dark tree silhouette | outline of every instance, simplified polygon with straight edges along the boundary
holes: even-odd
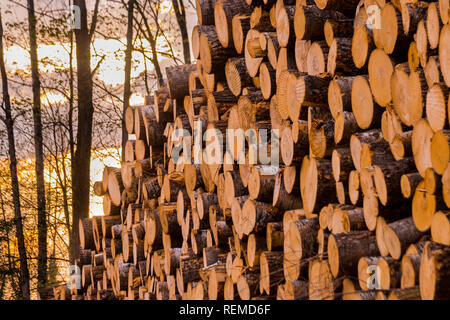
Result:
[[[90,29],[88,29],[86,0],[75,0],[73,4],[80,8],[80,28],[75,30],[77,68],[78,108],[78,119],[77,130],[76,149],[72,165],[73,201],[73,228],[72,233],[73,241],[71,261],[78,256],[79,250],[79,236],[78,231],[79,223],[79,219],[89,217],[90,187],[90,164],[92,141],[93,113],[94,113],[93,100],[93,84],[91,66],[91,41],[96,28],[99,0],[96,1]]]
[[[34,0],[28,0],[28,14],[30,46],[31,67],[32,77],[33,105],[32,109],[33,113],[34,133],[35,157],[35,165],[37,188],[38,231],[38,286],[44,286],[47,281],[47,217],[45,192],[44,169],[43,141],[41,111],[41,91],[40,78],[38,66],[37,43],[37,35],[36,28],[37,20],[35,14]]]
[[[0,69],[2,81],[3,99],[2,108],[5,114],[3,120],[7,129],[9,158],[10,162],[11,183],[13,195],[14,211],[14,216],[18,246],[20,265],[20,277],[19,282],[20,286],[19,293],[23,299],[30,299],[30,278],[28,266],[27,255],[24,238],[22,217],[21,212],[20,197],[19,184],[17,172],[17,162],[14,131],[14,123],[8,85],[8,79],[5,67],[3,41],[3,26],[0,10]]]

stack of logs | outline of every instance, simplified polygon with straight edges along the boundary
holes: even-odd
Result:
[[[429,1],[385,0],[196,0],[198,25],[193,28],[192,47],[197,63],[166,68],[168,86],[157,89],[146,105],[126,109],[126,128],[133,140],[127,141],[122,168],[104,168],[103,181],[95,182],[94,191],[104,199],[104,215],[80,221],[81,254],[77,262],[81,271],[81,288],[61,286],[40,294],[41,298],[68,299],[370,299],[450,299],[450,134],[449,123],[450,49],[449,0]],[[278,131],[279,144],[273,145],[259,137],[257,143],[245,142],[245,159],[239,163],[193,162],[194,153],[182,148],[181,162],[171,157],[184,144],[178,128],[192,132],[198,126],[201,133],[213,128],[202,148],[229,129],[273,129]],[[280,165],[264,163],[260,157],[250,157],[250,150],[267,149],[279,154]]]

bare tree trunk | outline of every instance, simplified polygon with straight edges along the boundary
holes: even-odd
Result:
[[[185,8],[183,0],[172,0],[172,4],[174,9],[178,25],[180,29],[180,31],[182,38],[183,48],[184,60],[185,64],[190,64],[191,59],[190,56],[190,48],[187,27],[186,15]]]
[[[80,8],[80,28],[75,30],[77,65],[78,108],[78,120],[76,149],[73,161],[72,168],[73,202],[73,225],[72,232],[73,242],[71,260],[78,256],[79,250],[79,238],[78,229],[79,219],[89,217],[90,183],[90,163],[92,142],[93,110],[93,87],[92,74],[90,64],[91,60],[90,45],[92,36],[95,31],[98,5],[99,0],[96,1],[96,9],[93,16],[90,31],[88,30],[86,0],[74,0],[74,4]]]
[[[131,70],[133,47],[133,21],[135,0],[128,0],[128,15],[127,38],[127,45],[125,57],[125,72],[124,95],[123,101],[122,120],[122,161],[124,161],[124,155],[125,145],[128,139],[128,134],[126,130],[125,121],[125,112],[129,106],[129,102],[131,94]]]
[[[47,281],[47,219],[44,176],[44,166],[43,143],[40,92],[40,77],[38,67],[37,44],[36,25],[37,21],[35,15],[34,0],[28,0],[28,13],[29,25],[30,47],[31,66],[32,76],[33,104],[34,138],[35,150],[35,165],[37,188],[38,229],[38,287],[44,286]]]
[[[20,202],[19,183],[17,173],[17,162],[15,146],[14,129],[14,121],[12,117],[11,103],[9,94],[8,81],[5,65],[3,51],[3,28],[0,12],[0,68],[2,80],[3,100],[3,106],[5,114],[4,121],[7,129],[9,154],[10,160],[11,182],[13,196],[14,210],[14,217],[16,229],[16,235],[18,243],[18,247],[20,264],[20,294],[23,299],[30,299],[30,279],[27,260],[27,255],[24,238]]]
[[[7,222],[6,211],[6,209],[4,203],[3,195],[3,191],[0,187],[0,208],[2,212],[2,215],[5,226],[5,234],[6,239],[5,239],[7,250],[8,269],[10,270],[10,274],[9,273],[10,280],[10,284],[13,290],[13,291],[17,291],[17,287],[15,284],[13,272],[11,272],[11,271],[15,269],[13,263],[11,253],[10,236],[9,234],[10,228]],[[5,274],[5,278],[6,280],[6,276]],[[1,301],[1,296],[0,299]]]
[[[142,20],[141,22],[135,18],[136,25],[141,33],[144,37],[149,43],[151,48],[152,53],[152,57],[149,58],[153,65],[155,69],[157,79],[159,87],[164,86],[164,80],[158,58],[156,46],[156,35],[153,34],[146,14],[141,7],[137,1],[136,4],[136,8],[140,15]],[[143,22],[144,26],[141,25]]]
[[[74,158],[75,148],[74,134],[73,125],[74,101],[74,70],[73,66],[74,46],[74,33],[72,29],[70,32],[70,41],[69,64],[69,71],[70,75],[69,82],[69,88],[70,92],[69,101],[68,129],[69,133],[69,138],[70,156],[71,162]],[[65,182],[63,190],[63,195],[65,200],[64,205],[64,209],[66,225],[69,236],[69,253],[72,253],[73,243],[73,229],[70,222],[70,218],[68,201],[67,192],[67,183],[68,179],[66,175],[65,165],[63,160],[62,164],[64,169],[63,173]],[[57,160],[57,157],[54,158]],[[72,182],[69,183],[72,185]]]

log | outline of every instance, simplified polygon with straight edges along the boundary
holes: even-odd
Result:
[[[278,42],[277,35],[277,33],[271,33],[268,39],[267,40],[267,57],[272,67],[275,69],[277,68],[277,62],[279,53],[281,48]]]
[[[328,108],[328,104],[327,100],[328,94],[328,88],[331,78],[325,78],[308,75],[309,76],[302,76],[298,78],[296,88],[297,98],[302,105],[317,107]]]
[[[219,266],[212,269],[211,270],[209,274],[208,285],[208,296],[210,300],[220,300],[224,298],[224,289],[225,281],[227,277],[225,269],[223,266]]]
[[[276,19],[277,29],[276,27],[278,43],[281,47],[288,47],[288,43],[293,43],[295,35],[294,26],[294,17],[296,10],[295,6],[284,5],[278,9],[276,15]]]
[[[142,192],[144,199],[149,200],[147,199],[152,199],[157,198],[160,194],[162,189],[161,188],[158,182],[158,178],[151,178],[144,180],[142,183]]]
[[[353,81],[357,78],[352,76],[347,77],[339,77],[330,81],[328,89],[328,102],[330,111],[334,119],[336,119],[337,115],[345,111],[352,111],[352,96],[351,94]],[[366,112],[370,109],[366,106]]]
[[[95,250],[94,236],[93,234],[92,219],[88,218],[83,218],[85,219],[80,219],[79,224],[79,233],[80,245],[82,249],[88,249]]]
[[[427,9],[426,26],[427,36],[430,48],[433,49],[437,48],[439,41],[439,37],[440,31],[442,27],[442,22],[440,18],[440,11],[437,3],[433,2],[428,5]]]
[[[213,25],[214,23],[214,7],[217,0],[196,0],[195,5],[198,22],[198,24],[203,26],[206,25]]]
[[[391,150],[391,152],[395,160],[400,160],[404,158],[412,155],[411,143],[412,131],[408,131],[403,133],[402,133],[395,136],[392,141],[389,145]]]
[[[381,109],[378,104],[373,101],[371,88],[368,81],[367,82],[367,77],[361,76],[357,76],[352,83],[351,95],[351,99],[352,109],[355,119],[358,125],[362,129],[368,129],[378,124],[381,118]]]
[[[291,280],[286,282],[283,296],[283,300],[304,300],[308,299],[308,283],[307,281],[299,280]]]
[[[232,35],[234,47],[236,51],[238,54],[242,54],[243,52],[244,45],[245,41],[245,36],[249,30],[250,28],[250,16],[246,14],[237,14],[239,15],[235,15],[232,19]]]
[[[243,196],[247,194],[247,190],[246,189],[243,185],[241,180],[240,177],[239,171],[229,171],[225,173],[225,194],[226,200],[230,205],[232,202],[233,198]]]
[[[448,211],[438,211],[433,217],[431,227],[431,232],[432,240],[435,242],[446,245],[450,245],[450,231],[449,233],[450,227],[450,216]]]
[[[205,30],[205,32],[200,35],[200,57],[203,68],[206,73],[216,73],[221,67],[223,71],[223,65],[225,64],[229,57],[234,55],[232,48],[224,48],[220,42],[218,35],[214,29],[209,30]],[[230,22],[231,25],[231,19]]]
[[[420,290],[418,286],[413,287],[397,289],[392,290],[389,294],[388,296],[388,300],[420,300]]]
[[[400,182],[402,194],[404,198],[410,198],[415,192],[416,188],[422,179],[422,178],[419,173],[415,172],[411,173],[410,173],[402,175]]]
[[[303,160],[300,173],[300,190],[305,212],[308,214],[314,213],[315,208],[321,208],[325,204],[337,201],[335,193],[335,182],[332,176],[332,171],[331,160],[323,159],[318,159],[306,156]]]
[[[317,41],[312,43],[308,51],[306,60],[307,66],[307,74],[313,76],[317,76],[326,72],[327,70],[327,63],[329,51],[329,48],[325,40]]]
[[[302,259],[308,258],[314,256],[317,251],[317,242],[316,244],[317,233],[319,229],[319,220],[316,216],[315,218],[303,219],[290,223],[287,235],[285,236],[284,253],[285,259],[289,261],[290,267],[287,271],[287,279],[292,280],[298,279],[301,273],[302,266],[301,268]]]
[[[254,268],[255,269],[260,266],[260,256],[263,252],[267,250],[266,244],[264,240],[266,240],[261,236],[256,236],[255,234],[251,234],[248,236],[247,243],[247,247],[246,256],[247,264],[250,268]]]
[[[324,25],[324,36],[328,46],[332,46],[331,45],[333,41],[336,36],[343,37],[347,38],[352,36],[354,31],[353,24],[354,19],[349,19],[345,20],[341,20],[339,21],[331,20],[327,20]]]
[[[383,232],[383,236],[385,243],[387,249],[392,258],[399,260],[407,248],[410,244],[418,242],[422,237],[424,233],[417,230],[414,224],[412,217],[402,219],[386,225]]]
[[[362,169],[361,163],[361,152],[364,145],[367,145],[375,147],[377,144],[380,145],[385,143],[381,131],[377,129],[367,131],[353,134],[350,140],[350,148],[351,154],[355,168],[359,171]]]
[[[265,10],[265,6],[256,6],[258,7],[254,7],[252,13],[250,17],[250,26],[252,29],[256,29],[261,32],[266,32],[273,31],[274,29],[270,21],[270,12],[267,10]]]
[[[249,129],[255,129],[255,122],[266,118],[269,114],[270,107],[270,103],[265,100],[262,95],[261,91],[257,91],[250,94],[244,95],[241,96],[238,101],[238,110],[241,127],[245,132]]]
[[[134,118],[135,122],[134,126],[134,130],[136,138],[137,141],[141,140],[145,140],[147,137],[146,129],[147,131],[148,122],[155,121],[156,121],[156,117],[154,113],[154,109],[153,106],[144,106],[140,107],[136,107],[135,110],[135,114]]]
[[[291,194],[293,190],[295,190],[294,194],[299,193],[300,187],[300,177],[295,166],[287,166],[283,171],[283,182],[287,192]]]
[[[393,63],[390,58],[383,50],[379,49],[374,49],[370,55],[368,66],[368,70],[370,86],[375,102],[384,107],[390,103],[392,99],[391,92],[390,79],[394,71]]]
[[[403,6],[401,6],[402,24],[402,28],[406,36],[407,35],[413,35],[417,30],[419,22],[424,18],[427,10],[428,3],[419,1],[415,3],[407,3]]]
[[[275,293],[278,285],[283,279],[284,277],[282,270],[283,260],[283,252],[279,251],[274,251],[270,252],[266,251],[261,253],[260,260],[260,276],[259,283],[260,293],[270,295]]]
[[[322,9],[323,10],[334,10],[342,12],[348,14],[354,14],[356,8],[357,8],[359,1],[354,0],[345,2],[334,0],[316,0],[314,1],[318,8]]]
[[[439,84],[433,84],[428,90],[426,97],[426,112],[427,120],[431,128],[434,132],[438,131],[443,130],[446,125],[446,109],[449,89],[444,86],[440,86]]]
[[[259,75],[261,87],[261,92],[264,98],[264,99],[268,100],[275,94],[276,90],[276,72],[274,68],[268,63],[264,62],[260,64],[260,66]]]
[[[255,166],[251,168],[250,174],[248,178],[248,190],[250,198],[251,199],[264,202],[269,202],[273,198],[275,183],[275,176],[278,170],[275,166],[266,165],[264,166]]]
[[[105,194],[103,197],[102,206],[103,204],[103,214],[106,216],[115,216],[119,214],[120,214],[120,206],[117,206],[113,205],[110,197],[109,194]]]
[[[276,251],[282,249],[284,244],[284,240],[283,223],[281,222],[271,222],[267,224],[266,230],[266,244],[268,252],[272,251]]]
[[[257,288],[259,284],[258,278],[259,278],[257,274],[255,273],[248,273],[246,274],[240,275],[237,281],[236,286],[238,291],[239,297],[243,300],[251,300],[249,299],[257,294]]]
[[[351,54],[352,46],[352,38],[339,37],[334,39],[329,47],[328,57],[327,64],[327,72],[334,76],[335,73],[348,74],[355,74],[359,73],[359,68],[354,66]]]
[[[345,300],[375,300],[376,292],[373,290],[369,290],[361,291],[359,287],[353,280],[348,277],[347,277],[343,279],[342,288],[342,299]]]
[[[356,273],[358,261],[362,256],[377,256],[379,253],[375,237],[368,231],[353,231],[355,232],[350,232],[332,235],[331,234],[328,240],[328,257],[331,271],[334,277],[345,274],[350,275]]]
[[[336,182],[340,181],[345,182],[349,181],[350,173],[354,167],[352,162],[351,153],[349,148],[339,148],[334,150],[331,159],[332,168],[333,176]]]
[[[377,194],[381,204],[385,205],[397,202],[402,199],[401,191],[398,187],[400,183],[402,175],[414,170],[414,163],[413,158],[406,158],[396,161],[390,161],[385,158],[385,162],[380,162],[374,166],[374,173],[373,178]]]
[[[232,33],[232,18],[238,14],[250,14],[251,10],[244,0],[233,1],[229,0],[223,0],[221,1],[217,1],[214,7],[214,19],[217,32],[217,36],[221,44],[225,48],[233,48]]]
[[[243,57],[237,58],[230,58],[227,62],[225,66],[225,73],[227,81],[228,86],[231,92],[236,96],[240,95],[244,87],[252,87],[253,83],[252,79],[246,70],[245,61]]]
[[[336,11],[328,10],[320,10],[317,6],[311,5],[307,5],[305,6],[301,6],[296,9],[294,19],[294,24],[295,34],[298,39],[309,40],[320,40],[324,39],[324,25],[327,20],[333,20],[333,21],[345,19],[344,15]]]
[[[442,28],[440,35],[439,42],[440,43],[439,48],[439,57],[441,72],[446,85],[449,86],[450,84],[450,68],[448,62],[450,58],[449,50],[448,45],[449,47],[450,32],[450,28],[448,24],[443,27]],[[447,63],[444,62],[447,61]]]
[[[183,99],[185,95],[189,95],[189,76],[191,72],[196,70],[196,65],[192,64],[188,65],[183,65],[171,67],[167,67],[166,70],[168,86],[171,99]]]
[[[251,77],[255,77],[257,74],[259,70],[260,64],[262,63],[264,58],[260,57],[254,58],[250,55],[250,53],[248,49],[249,43],[255,39],[259,40],[260,36],[260,34],[257,30],[251,29],[250,29],[247,34],[244,45],[244,52],[245,64],[247,68],[248,73]],[[268,49],[268,51],[270,47],[269,45]]]
[[[248,199],[244,204],[242,208],[242,219],[241,223],[242,231],[244,235],[248,235],[253,232],[256,233],[260,233],[265,230],[265,228],[268,222],[276,221],[280,216],[280,211],[275,207],[269,204]]]
[[[311,125],[308,134],[310,150],[313,156],[319,158],[330,158],[334,149],[335,124],[335,120],[327,120],[315,119],[311,121]]]
[[[166,87],[155,91],[154,96],[154,102],[153,106],[156,119],[156,121],[164,126],[170,121],[173,117],[170,111],[172,110],[172,100],[170,97],[169,89]]]
[[[424,69],[424,74],[427,84],[428,88],[437,83],[442,83],[444,82],[440,68],[439,56],[430,56],[428,60]]]
[[[111,199],[111,203],[115,206],[120,206],[121,202],[121,196],[124,189],[124,186],[122,181],[121,172],[119,168],[109,168],[108,179],[108,192]]]
[[[295,46],[295,58],[296,64],[298,71],[303,72],[307,72],[307,55],[311,45],[311,41],[310,40],[306,40],[296,39]]]
[[[356,67],[363,70],[367,68],[368,58],[371,52],[376,48],[374,43],[372,30],[365,25],[362,25],[355,28],[352,38],[352,55],[353,61]]]
[[[331,229],[334,235],[340,233],[360,230],[364,230],[366,226],[365,225],[364,217],[363,208],[351,206],[345,206],[343,207],[338,207],[334,210],[331,225],[332,225]]]
[[[400,263],[392,258],[388,257],[382,257],[377,264],[377,270],[379,273],[379,289],[384,289],[386,290],[392,288],[397,288],[400,286],[401,274],[401,267]]]
[[[408,35],[403,29],[402,18],[402,14],[400,10],[395,6],[391,4],[386,4],[381,10],[380,17],[382,24],[382,30],[385,31],[389,30],[389,32],[381,32],[381,41],[384,49],[387,54],[403,54],[408,46],[412,38],[412,34]]]
[[[433,55],[430,51],[428,43],[426,27],[425,26],[425,19],[421,19],[418,24],[415,39],[416,41],[417,53],[421,67],[425,66],[429,55]]]
[[[444,245],[432,242],[429,242],[425,244],[421,260],[419,280],[421,299],[426,300],[436,300],[445,299],[448,295],[448,278],[448,264],[450,253],[449,247]]]
[[[324,260],[315,259],[310,262],[309,267],[309,293],[308,295],[310,300],[333,300],[337,298],[338,291],[342,286],[342,278],[338,279],[333,279],[330,269],[328,261]]]
[[[272,205],[284,211],[289,210],[299,209],[302,205],[301,199],[297,193],[289,193],[286,189],[284,181],[282,171],[278,171],[275,177],[275,183],[273,191],[273,196]],[[296,167],[291,167],[294,168]],[[295,169],[294,172],[295,174]]]
[[[417,285],[419,281],[419,276],[421,256],[420,254],[411,254],[407,255],[405,254],[401,261],[401,280],[400,284],[401,288],[413,287]]]

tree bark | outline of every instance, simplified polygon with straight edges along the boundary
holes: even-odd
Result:
[[[47,281],[47,227],[44,173],[43,137],[42,131],[40,85],[37,50],[37,35],[36,26],[37,22],[34,7],[34,0],[28,0],[28,12],[29,26],[30,48],[31,66],[32,78],[33,102],[32,112],[33,110],[34,134],[35,156],[35,165],[37,189],[38,230],[38,286],[44,285]]]
[[[125,53],[125,75],[124,90],[123,101],[122,134],[122,161],[124,161],[124,155],[125,145],[128,139],[128,133],[124,122],[126,118],[125,113],[129,106],[129,102],[131,94],[131,70],[132,64],[133,42],[133,19],[135,0],[128,0],[128,14],[127,35],[126,37],[127,41],[127,45]]]
[[[19,291],[19,295],[24,299],[30,299],[30,278],[27,260],[27,255],[24,238],[21,212],[20,197],[19,184],[17,172],[17,163],[14,132],[14,121],[12,113],[11,103],[9,93],[8,80],[5,65],[3,51],[3,26],[0,12],[0,70],[2,78],[3,104],[2,108],[4,109],[5,115],[3,119],[7,130],[8,140],[8,150],[10,161],[11,185],[12,186],[14,210],[14,217],[18,246],[20,266]]]
[[[93,110],[93,84],[91,68],[91,60],[90,45],[93,34],[97,18],[95,13],[92,19],[92,27],[90,31],[88,30],[86,0],[75,0],[74,5],[80,6],[80,29],[75,29],[77,66],[78,110],[77,144],[72,166],[73,212],[73,246],[71,252],[71,262],[78,256],[79,247],[78,228],[78,220],[89,216],[90,178],[90,163],[92,142]],[[96,0],[96,8],[97,8],[99,0]]]
[[[186,15],[185,8],[183,0],[172,0],[172,5],[174,9],[178,25],[179,26],[182,39],[183,47],[184,63],[189,65],[191,60],[190,56],[190,52],[189,39],[187,29]]]

